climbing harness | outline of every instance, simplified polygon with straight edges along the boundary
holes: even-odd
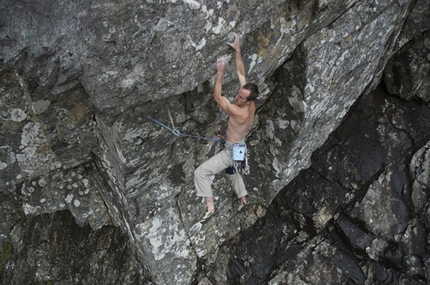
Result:
[[[246,144],[242,143],[236,143],[231,146],[232,155],[233,165],[225,169],[226,174],[232,175],[241,172],[246,175],[249,175],[250,171],[249,165],[248,162],[248,153],[247,149]]]
[[[235,161],[243,161],[245,158],[246,149],[246,145],[242,143],[234,143],[232,147],[232,159]]]

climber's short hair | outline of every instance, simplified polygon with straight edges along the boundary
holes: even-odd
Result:
[[[259,93],[257,85],[253,83],[246,83],[242,88],[250,91],[250,95],[247,97],[247,101],[253,101],[258,97]]]

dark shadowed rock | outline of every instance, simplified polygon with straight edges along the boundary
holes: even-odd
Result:
[[[428,218],[429,204],[428,199],[419,199],[419,210],[413,203],[411,185],[415,185],[417,193],[423,197],[428,196],[428,166],[429,156],[423,156],[428,150],[430,109],[421,103],[406,102],[390,96],[380,88],[363,98],[354,106],[346,119],[321,148],[312,155],[312,167],[303,171],[277,195],[266,215],[240,235],[226,243],[220,251],[224,256],[211,271],[214,279],[227,269],[230,283],[261,284],[362,284],[425,284],[429,276],[427,266],[430,256],[426,249],[428,245]],[[393,128],[398,113],[415,114],[402,118],[409,129]],[[359,156],[356,148],[365,149],[365,145],[379,149],[377,158],[365,151]],[[374,132],[381,135],[365,136]],[[416,182],[418,175],[423,182]],[[408,138],[402,144],[401,137]],[[395,137],[397,144],[390,143]],[[374,159],[379,161],[375,168]],[[325,221],[322,227],[318,221]],[[348,177],[347,181],[338,177]],[[419,131],[420,136],[413,135]]]
[[[28,216],[19,222],[10,234],[13,246],[13,256],[8,262],[1,284],[48,284],[52,283],[69,284],[117,284],[121,283],[132,284],[148,284],[148,274],[135,257],[135,253],[128,245],[128,239],[121,229],[110,226],[94,231],[88,225],[83,227],[78,225],[69,211],[59,211],[53,214],[45,214],[37,216]]]

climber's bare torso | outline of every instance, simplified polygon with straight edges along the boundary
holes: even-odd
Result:
[[[226,139],[231,142],[238,142],[242,140],[245,136],[253,122],[255,114],[255,105],[253,101],[247,101],[250,91],[245,89],[241,88],[238,93],[235,99],[235,103],[233,104],[229,102],[229,104],[225,104],[225,111],[229,114],[229,118],[228,125],[226,132]]]
[[[226,135],[226,139],[231,142],[239,142],[244,138],[254,119],[255,113],[255,106],[254,101],[249,101],[247,100],[250,94],[250,91],[241,87],[246,84],[245,77],[240,74],[239,79],[241,86],[235,98],[234,104],[230,102],[227,98],[221,95],[221,80],[224,69],[225,62],[223,57],[217,60],[217,79],[214,90],[214,98],[217,103],[229,116],[229,120]]]

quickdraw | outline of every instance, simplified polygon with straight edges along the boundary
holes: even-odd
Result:
[[[223,140],[222,139],[220,136],[212,138],[206,137],[182,133],[176,128],[175,127],[169,110],[169,117],[170,117],[173,128],[171,128],[167,126],[161,122],[149,116],[147,117],[156,123],[170,131],[171,133],[177,137],[179,137],[181,136],[193,138],[205,140],[210,140],[218,142]]]

